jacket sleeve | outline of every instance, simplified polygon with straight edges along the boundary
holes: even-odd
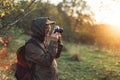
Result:
[[[56,48],[57,42],[53,41],[51,41],[48,47],[48,52],[44,52],[40,47],[31,43],[27,44],[26,49],[26,53],[24,54],[26,54],[25,58],[29,61],[34,62],[34,63],[46,66],[50,66],[51,65],[54,58],[55,58],[56,52]]]
[[[57,52],[55,58],[59,58],[63,48],[63,44],[60,40],[58,43],[58,45]]]

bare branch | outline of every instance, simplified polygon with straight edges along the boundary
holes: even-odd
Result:
[[[24,18],[34,10],[30,10],[32,11],[27,12],[24,16],[11,23],[8,25],[11,26],[15,24]]]
[[[15,24],[24,18],[34,10],[32,10],[28,12],[22,17],[9,24],[9,26],[11,26]],[[32,4],[37,0],[31,0],[31,2],[28,6],[28,7],[25,8],[26,12],[28,10],[31,5],[32,7]],[[19,16],[20,16],[20,15],[19,14]]]

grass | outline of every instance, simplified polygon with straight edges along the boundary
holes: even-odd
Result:
[[[93,46],[87,45],[83,45],[71,43],[64,43],[66,48],[67,48],[65,52],[63,52],[60,58],[57,62],[58,62],[59,74],[60,80],[120,80],[120,55],[118,54],[114,54],[113,56],[113,53],[105,49],[103,49],[99,50],[99,49]],[[71,55],[76,53],[79,53],[79,56],[80,60],[79,61],[75,61],[71,59]]]
[[[61,54],[60,58],[57,59],[58,66],[58,70],[59,78],[61,80],[120,80],[120,54],[115,52],[111,52],[110,50],[104,49],[100,49],[94,46],[88,45],[77,44],[64,42],[64,49],[62,53]],[[14,39],[10,44],[8,48],[9,52],[10,51],[5,58],[1,60],[1,62],[6,64],[4,67],[0,66],[0,80],[15,80],[14,76],[14,70],[13,72],[10,66],[10,69],[7,65],[11,65],[15,63],[16,60],[15,55],[16,57],[15,53],[16,49],[23,44],[28,37],[26,38],[24,35],[18,38],[14,38]],[[79,60],[76,60],[72,59],[72,57],[75,53]]]

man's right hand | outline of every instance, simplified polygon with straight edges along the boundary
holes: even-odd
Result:
[[[57,41],[61,38],[61,34],[58,32],[54,33],[54,31],[53,31],[50,37],[50,40],[58,42]]]

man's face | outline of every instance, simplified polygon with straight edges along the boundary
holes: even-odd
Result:
[[[50,31],[51,31],[51,25],[50,24],[46,24],[45,27],[45,36],[48,36]]]

